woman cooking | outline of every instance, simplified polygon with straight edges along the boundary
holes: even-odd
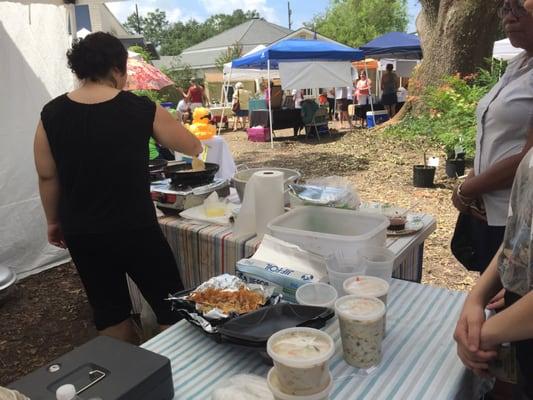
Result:
[[[526,50],[510,62],[504,75],[488,94],[480,101],[477,110],[477,124],[476,153],[474,167],[463,183],[456,187],[452,196],[453,205],[461,212],[458,222],[468,230],[471,238],[474,257],[469,268],[483,272],[502,243],[509,204],[510,189],[518,165],[533,144],[533,134],[527,130],[528,115],[533,106],[533,17],[515,0],[506,0],[500,12],[505,30],[513,46]]]
[[[135,343],[138,339],[130,318],[131,304],[126,279],[126,273],[134,280],[154,311],[162,329],[177,321],[164,298],[170,293],[180,290],[182,286],[173,255],[159,227],[150,197],[148,163],[149,156],[148,141],[152,137],[164,146],[188,155],[198,155],[202,150],[201,143],[164,109],[146,98],[122,90],[126,82],[127,52],[120,41],[109,33],[96,32],[75,43],[67,55],[69,66],[81,82],[81,86],[72,92],[59,96],[44,106],[35,136],[34,150],[41,197],[48,225],[48,236],[50,244],[68,248],[78,271],[94,314],[95,325],[99,333]],[[111,148],[120,149],[110,158],[103,149]]]

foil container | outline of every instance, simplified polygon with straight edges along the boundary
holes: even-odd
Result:
[[[218,332],[218,326],[240,315],[236,314],[227,314],[216,308],[213,309],[206,313],[202,313],[199,306],[193,301],[189,299],[189,295],[194,292],[200,292],[210,288],[231,291],[238,291],[240,288],[245,287],[262,295],[264,301],[262,306],[273,305],[278,303],[282,297],[281,295],[274,295],[274,288],[255,284],[247,284],[239,278],[233,275],[228,274],[224,274],[212,278],[202,284],[192,291],[181,292],[167,298],[172,303],[172,310],[176,312],[193,324],[199,327],[206,333],[213,334]]]

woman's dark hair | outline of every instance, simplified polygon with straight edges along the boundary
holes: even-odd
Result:
[[[394,67],[394,65],[392,64],[387,64],[386,66],[386,70],[390,72],[391,71],[393,71]]]
[[[96,81],[108,78],[112,69],[116,68],[122,73],[126,73],[128,52],[118,38],[110,34],[102,32],[95,32],[74,43],[71,49],[67,51],[68,66],[76,75],[81,80],[87,79],[92,81]]]

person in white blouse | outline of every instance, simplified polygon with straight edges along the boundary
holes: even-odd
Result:
[[[524,156],[533,145],[533,134],[528,133],[528,115],[533,106],[533,17],[520,4],[520,0],[505,0],[500,12],[505,30],[513,46],[525,49],[522,53],[510,62],[505,73],[497,84],[479,103],[477,109],[477,124],[476,153],[474,167],[464,182],[456,187],[452,196],[453,205],[471,220],[471,226],[473,245],[476,255],[475,266],[470,268],[483,272],[502,243],[509,204],[510,190],[517,167]]]

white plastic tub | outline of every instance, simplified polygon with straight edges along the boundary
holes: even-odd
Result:
[[[386,238],[386,230],[389,224],[388,219],[381,215],[376,215],[349,210],[312,206],[303,206],[290,211],[272,220],[267,227],[272,236],[297,245],[306,250],[326,257],[335,254],[345,260],[355,259],[357,249],[364,246],[384,246]]]

